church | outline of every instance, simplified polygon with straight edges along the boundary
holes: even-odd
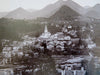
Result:
[[[42,33],[42,35],[38,38],[41,39],[48,39],[51,35],[50,31],[49,33],[48,30],[47,25],[45,25],[44,33]]]

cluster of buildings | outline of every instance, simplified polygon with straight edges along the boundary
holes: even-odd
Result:
[[[44,33],[41,34],[38,38],[34,38],[30,37],[27,35],[26,34],[23,38],[22,36],[23,41],[14,41],[10,42],[9,40],[3,40],[2,44],[3,48],[2,52],[3,56],[3,59],[1,63],[4,65],[10,63],[12,63],[12,60],[14,56],[16,56],[20,57],[24,55],[28,56],[26,55],[28,54],[24,52],[29,50],[28,49],[27,47],[31,47],[29,46],[35,47],[35,49],[43,50],[47,49],[48,51],[55,52],[55,51],[62,52],[67,51],[65,52],[69,53],[73,50],[77,50],[75,51],[80,52],[80,50],[88,48],[92,49],[91,48],[95,47],[95,45],[92,40],[91,37],[90,37],[86,39],[80,39],[80,37],[78,35],[78,31],[71,25],[66,26],[66,24],[62,29],[62,31],[60,32],[55,33],[57,34],[52,34],[48,31],[47,26],[45,26]],[[82,61],[84,60],[84,56],[83,58],[79,57],[75,57],[77,58],[67,58],[67,60],[65,59],[63,59],[67,61],[61,61],[59,64],[59,61],[56,65],[56,69],[59,74],[60,75],[67,75],[65,74],[72,75],[84,75],[86,74],[86,70],[84,66],[82,66]],[[87,45],[87,47],[86,47],[83,42],[83,44],[81,43],[80,45],[80,42],[84,41]],[[56,59],[55,64],[57,60],[58,59]],[[68,55],[70,56],[73,54]],[[55,58],[54,56],[53,58]]]
[[[0,69],[0,74],[3,75],[14,75],[14,73],[12,69],[10,68],[6,69]]]
[[[55,33],[57,34],[52,34],[48,31],[47,26],[45,26],[44,33],[41,34],[40,37],[36,38],[28,37],[30,36],[26,35],[23,37],[22,36],[23,41],[19,42],[21,41],[15,41],[11,42],[8,40],[3,40],[2,44],[3,48],[2,52],[3,56],[3,60],[2,62],[3,64],[7,64],[8,62],[11,63],[12,58],[17,55],[18,56],[22,56],[24,55],[25,47],[26,46],[32,46],[38,49],[43,50],[44,50],[44,48],[48,50],[53,52],[56,51],[62,51],[74,49],[75,51],[75,48],[80,47],[78,48],[83,49],[85,48],[84,44],[79,45],[80,41],[80,36],[79,38],[77,31],[78,33],[78,31],[74,29],[72,25],[68,25],[68,26],[65,25],[62,29],[62,31],[60,32]],[[84,40],[87,41],[88,45],[86,46],[89,48],[93,48],[95,45],[91,39],[91,38]],[[41,44],[45,43],[45,46],[41,45]],[[36,43],[37,42],[39,43]]]
[[[16,56],[20,57],[24,55],[24,52],[25,46],[28,46],[32,44],[33,42],[34,44],[35,38],[32,38],[27,35],[21,38],[25,41],[12,41],[12,42],[8,40],[2,40],[2,44],[3,48],[2,51],[3,59],[1,63],[1,64],[6,65],[4,64],[12,63],[12,59]]]
[[[78,30],[76,29],[71,25],[66,26],[66,24],[62,29],[62,31],[60,32],[55,33],[57,34],[53,34],[51,35],[50,31],[49,33],[46,25],[45,27],[44,34],[43,32],[41,36],[37,38],[37,41],[40,43],[37,43],[37,47],[41,49],[43,49],[43,46],[41,46],[41,43],[45,42],[46,44],[46,46],[48,50],[53,50],[51,51],[55,50],[60,51],[64,51],[64,50],[69,48],[72,49],[76,50],[76,47],[78,51],[78,47],[80,49],[85,49],[86,48],[90,49],[96,46],[97,45],[93,42],[91,37],[89,36],[88,38],[84,39],[80,38],[78,32]]]
[[[66,46],[71,46],[72,44],[72,47],[76,47],[74,46],[77,45],[79,42],[79,37],[77,35],[77,31],[76,30],[72,30],[72,26],[70,24],[68,27],[66,26],[63,28],[61,32],[57,32],[57,33],[52,35],[50,34],[52,33],[48,32],[47,27],[46,25],[45,28],[44,32],[37,40],[42,42],[45,41],[46,41],[48,51],[49,50],[53,50],[54,48],[54,46],[56,46],[56,50],[64,51],[62,50],[64,50],[64,46],[66,43]]]
[[[59,63],[56,67],[57,70],[59,75],[86,75],[86,71],[85,66],[82,66],[82,61],[85,59],[80,57],[74,57],[76,58],[69,59],[66,61]],[[86,64],[85,62],[84,64]]]

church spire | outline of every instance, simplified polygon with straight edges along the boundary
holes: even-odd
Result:
[[[44,33],[47,33],[48,32],[47,25],[45,25],[45,28]]]
[[[42,36],[41,34],[40,38],[45,39],[50,37],[52,35],[50,34],[52,33],[48,32],[47,25],[45,25],[44,32],[43,34],[42,32]]]

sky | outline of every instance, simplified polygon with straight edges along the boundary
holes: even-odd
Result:
[[[40,9],[41,9],[48,5],[49,4],[55,3],[55,2],[59,0],[0,0],[0,12],[12,11],[13,10],[19,7],[21,7],[25,9],[37,9],[35,10]],[[82,6],[93,6],[98,3],[100,3],[100,0],[72,0],[74,1],[81,5]]]

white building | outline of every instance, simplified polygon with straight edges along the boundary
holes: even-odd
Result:
[[[48,32],[47,26],[45,25],[44,33],[42,33],[42,34],[39,38],[47,39],[48,38],[52,35],[50,34],[52,33]]]

